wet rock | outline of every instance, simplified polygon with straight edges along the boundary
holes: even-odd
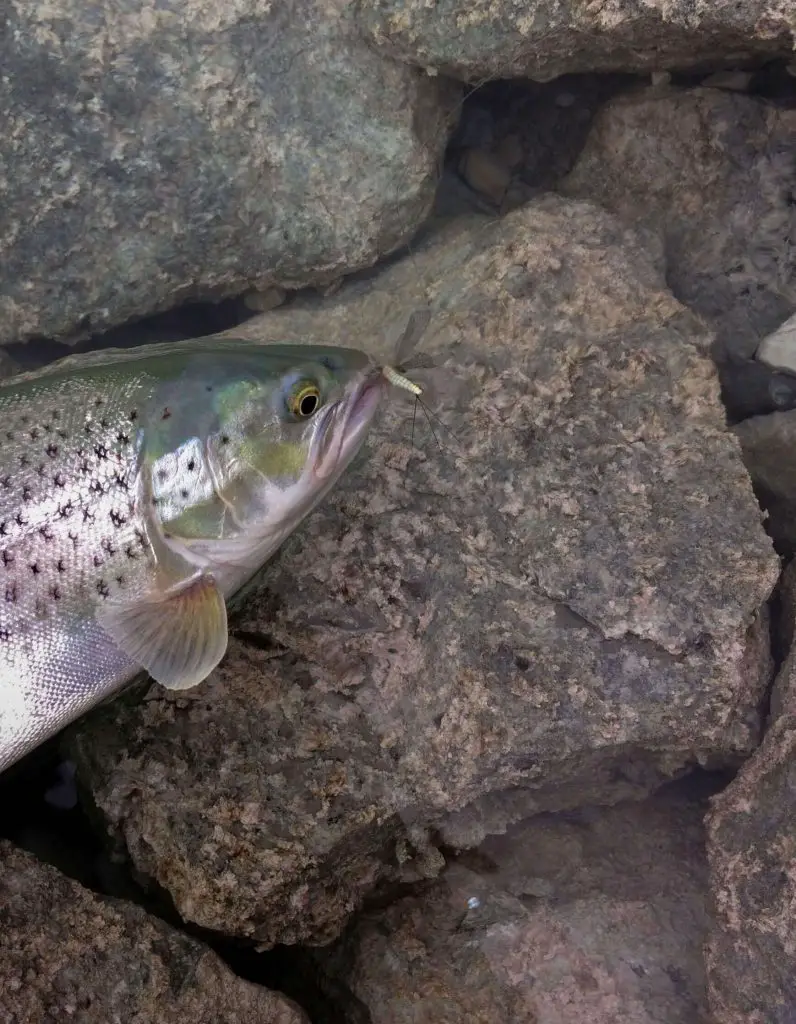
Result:
[[[476,852],[452,865],[430,889],[362,915],[335,948],[315,954],[327,976],[347,986],[352,997],[368,1009],[373,1024],[408,1024],[415,1021],[480,1024],[660,1024],[695,1024],[706,1017],[706,999],[702,945],[707,929],[707,880],[701,805],[666,799],[604,811],[590,810],[566,816],[543,816],[511,828],[506,835],[490,837]]]
[[[728,788],[716,798],[708,823],[708,849],[715,905],[715,925],[706,948],[710,1003],[716,1024],[790,1024],[796,1012],[796,950],[794,946],[794,915],[796,911],[796,806],[794,773],[796,764],[796,716],[792,702],[782,708],[759,749]]]
[[[718,333],[717,357],[753,355],[761,338],[796,310],[796,260],[792,243],[796,230],[796,204],[794,200],[794,172],[796,164],[796,110],[784,110],[745,95],[718,90],[700,89],[687,91],[649,90],[611,100],[598,114],[582,155],[562,187],[566,193],[596,200],[629,221],[654,228],[664,240],[668,282],[677,297],[708,320]]]
[[[455,7],[449,4],[430,5],[424,0],[358,0],[359,16],[375,44],[387,53],[424,67],[430,67],[470,80],[528,77],[544,82],[566,73],[592,71],[651,71],[695,67],[716,68],[755,55],[786,55],[792,53],[793,15],[791,7],[776,0],[740,0],[736,3],[695,5],[687,0],[671,0],[664,8],[656,4],[639,4],[625,0],[608,5],[566,0],[552,5],[544,0],[536,0],[520,5],[508,2]]]
[[[749,418],[733,428],[742,446],[744,460],[762,502],[768,513],[768,528],[779,549],[788,552],[796,550],[796,410]]]
[[[246,0],[220,6],[211,0],[151,5],[58,0],[44,8],[12,3],[0,42],[0,104],[3,211],[0,241],[3,287],[0,297],[0,339],[7,343],[35,335],[80,336],[190,300],[219,298],[249,290],[320,282],[371,263],[402,244],[423,220],[433,200],[438,161],[446,142],[446,118],[458,99],[458,87],[373,53],[344,6],[304,0],[275,4]]]
[[[0,1019],[5,1024],[30,1024],[41,1021],[78,1021],[82,1024],[106,1024],[118,1020],[130,1024],[189,1024],[211,1020],[220,1024],[303,1024],[307,1019],[301,1011],[282,996],[236,977],[213,952],[130,904],[98,896],[6,842],[0,840]]]
[[[400,261],[345,285],[329,299],[307,297],[239,327],[237,333],[281,341],[318,338],[389,354],[411,311],[431,305],[423,346],[439,395],[441,450],[416,420],[414,449],[409,444],[413,405],[397,395],[373,436],[369,457],[353,469],[241,600],[228,657],[207,683],[177,696],[153,687],[143,703],[121,700],[85,720],[72,734],[71,755],[115,839],[126,847],[138,871],[166,887],[184,918],[263,943],[329,940],[378,881],[432,876],[442,864],[428,830],[454,845],[474,846],[489,832],[537,811],[642,797],[692,764],[736,763],[759,741],[759,703],[770,676],[767,625],[757,612],[776,582],[778,566],[734,438],[727,430],[704,326],[667,291],[657,263],[631,231],[594,205],[548,196],[501,220],[477,216],[455,222]]]

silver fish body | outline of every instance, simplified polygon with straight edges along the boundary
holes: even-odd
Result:
[[[362,445],[385,388],[385,378],[362,352],[314,346],[264,346],[232,339],[208,339],[70,359],[0,385],[0,772],[96,704],[118,692],[144,669],[164,685],[180,689],[202,681],[223,656],[227,640],[225,599],[241,588],[330,489]]]

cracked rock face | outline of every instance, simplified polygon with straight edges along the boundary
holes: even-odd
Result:
[[[237,330],[264,338],[348,344],[386,353],[410,312],[430,302],[431,319],[422,348],[437,364],[438,409],[451,430],[441,451],[417,424],[414,450],[408,445],[412,406],[397,398],[372,436],[369,458],[356,466],[241,600],[228,657],[208,682],[179,696],[153,687],[143,702],[121,699],[79,724],[69,743],[84,782],[116,839],[126,847],[138,871],[165,886],[184,918],[262,943],[329,940],[378,881],[432,876],[442,864],[426,830],[461,848],[536,811],[641,797],[691,765],[734,763],[754,749],[759,733],[758,706],[771,671],[765,624],[758,616],[779,569],[733,435],[727,432],[704,328],[669,294],[656,263],[633,232],[593,205],[548,196],[501,220],[476,217],[457,222],[375,277],[353,282],[332,297],[276,311]]]
[[[4,284],[0,298],[0,335],[5,343],[38,335],[78,337],[197,298],[218,298],[256,287],[324,282],[395,249],[415,231],[431,205],[450,112],[458,97],[458,88],[373,52],[351,21],[345,2],[238,0],[220,5],[212,0],[147,4],[123,0],[110,6],[94,0],[60,0],[37,6],[10,0],[0,41],[0,182],[3,192],[0,253]]]
[[[219,1024],[308,1024],[305,1015],[284,997],[236,977],[212,951],[130,904],[114,900],[103,899],[6,842],[0,840],[0,1019],[6,1024],[72,1020],[84,1024],[109,1024],[118,1020],[130,1024],[192,1024],[211,1020]]]
[[[610,101],[598,114],[583,152],[563,186],[565,192],[600,202],[629,222],[655,229],[664,240],[667,280],[676,296],[710,322],[717,330],[717,354],[751,357],[761,338],[796,310],[796,273],[794,179],[796,157],[796,109],[779,109],[765,101],[730,92],[706,88],[691,90],[646,90]]]
[[[430,66],[469,80],[527,77],[544,82],[566,73],[589,71],[649,71],[738,62],[753,54],[789,54],[796,25],[792,8],[778,0],[738,0],[734,3],[669,0],[665,5],[618,0],[609,4],[569,0],[529,0],[521,5],[508,0],[463,4],[448,0],[430,4],[425,0],[357,0],[358,15],[375,43],[387,53],[421,66]]]
[[[691,1024],[704,1019],[707,1011],[702,946],[708,925],[702,805],[665,798],[642,804],[539,817],[509,829],[506,835],[490,837],[480,848],[449,867],[431,887],[382,909],[364,913],[340,943],[315,955],[327,977],[348,989],[352,1023],[355,999],[366,1006],[373,1024],[412,1024],[417,1021],[452,1024],[635,1024]]]

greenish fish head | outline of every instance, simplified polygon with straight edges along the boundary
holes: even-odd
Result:
[[[210,361],[196,358],[189,371],[174,382],[170,405],[168,388],[158,393],[158,408],[165,403],[169,416],[152,415],[146,441],[155,504],[166,536],[184,553],[203,564],[266,558],[326,494],[361,448],[388,384],[382,373],[367,355],[356,350],[307,346],[266,346],[254,353],[226,354]]]

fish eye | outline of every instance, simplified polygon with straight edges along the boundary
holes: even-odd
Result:
[[[302,418],[309,418],[317,411],[321,404],[321,397],[319,388],[314,382],[304,380],[294,385],[287,400],[288,409],[295,416]]]

